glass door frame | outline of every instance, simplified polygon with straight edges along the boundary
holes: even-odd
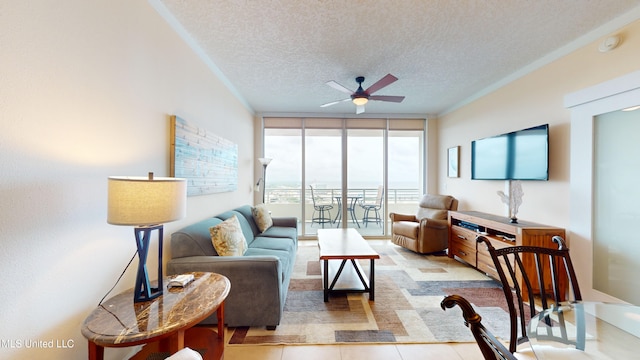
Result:
[[[361,129],[382,130],[383,144],[383,170],[382,184],[385,189],[383,199],[383,210],[380,215],[383,219],[382,231],[380,236],[363,236],[367,238],[388,238],[390,230],[388,224],[389,202],[390,190],[388,190],[389,182],[389,153],[389,137],[390,131],[419,131],[421,135],[420,164],[416,164],[421,168],[420,174],[421,178],[418,192],[423,193],[427,187],[427,134],[428,124],[426,118],[409,118],[401,119],[379,118],[366,119],[354,118],[321,118],[269,117],[262,115],[259,132],[259,140],[262,150],[256,156],[264,156],[265,130],[283,128],[300,129],[301,142],[301,187],[300,191],[301,203],[301,213],[299,239],[315,239],[316,234],[307,233],[305,226],[307,218],[307,201],[308,185],[306,175],[306,159],[307,143],[306,138],[307,130],[319,128],[341,130],[342,161],[341,178],[341,198],[345,199],[348,195],[348,129]],[[341,225],[345,226],[348,214],[346,201],[341,201]],[[368,122],[376,126],[367,126]]]

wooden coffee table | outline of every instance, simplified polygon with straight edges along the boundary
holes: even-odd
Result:
[[[355,229],[318,229],[318,243],[320,254],[320,260],[324,262],[322,267],[323,277],[324,301],[327,302],[331,292],[367,292],[371,301],[375,301],[374,284],[375,275],[374,266],[374,260],[381,257],[369,245]],[[360,259],[370,259],[369,278],[367,279],[358,261]],[[331,277],[331,284],[328,283]]]
[[[216,273],[194,272],[195,280],[182,288],[175,287],[164,290],[162,295],[150,301],[134,303],[133,298],[133,288],[109,299],[96,308],[85,320],[81,329],[82,335],[89,340],[89,359],[104,359],[104,347],[125,347],[143,344],[147,344],[140,352],[167,352],[172,354],[186,346],[190,346],[190,338],[202,339],[204,329],[212,335],[216,333],[207,328],[194,328],[194,326],[216,312],[218,320],[217,337],[209,336],[204,359],[221,359],[224,351],[224,302],[230,290],[230,281],[224,276]]]

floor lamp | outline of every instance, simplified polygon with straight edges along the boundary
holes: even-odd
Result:
[[[262,164],[263,168],[263,171],[262,178],[260,179],[259,180],[257,185],[259,186],[261,180],[262,181],[262,188],[263,186],[262,193],[262,201],[263,205],[265,203],[266,185],[266,171],[267,167],[272,160],[271,158],[258,158],[258,161]]]
[[[187,186],[186,179],[160,177],[154,178],[152,173],[147,177],[108,177],[108,216],[107,220],[108,224],[134,226],[134,232],[139,260],[134,291],[134,302],[141,302],[151,300],[163,294],[162,250],[163,236],[163,223],[174,221],[184,217],[186,213],[186,190]],[[152,232],[158,230],[158,283],[156,288],[151,287],[146,264]]]

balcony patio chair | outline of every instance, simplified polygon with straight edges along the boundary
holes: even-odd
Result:
[[[332,224],[333,221],[330,212],[331,209],[333,209],[333,199],[331,200],[331,204],[324,204],[320,202],[320,199],[315,196],[313,187],[310,184],[311,196],[314,208],[314,212],[312,216],[312,220],[311,227],[315,223],[321,224],[323,229],[326,224]]]
[[[384,194],[384,188],[381,184],[377,190],[376,198],[374,203],[368,204],[363,201],[359,204],[364,210],[364,215],[362,219],[362,223],[367,227],[369,222],[374,222],[378,225],[382,226],[382,223],[379,211],[382,207],[382,205]],[[369,214],[373,209],[373,215]]]
[[[558,245],[558,249],[534,246],[512,246],[496,249],[490,240],[483,236],[478,236],[477,241],[479,247],[481,242],[485,243],[501,281],[509,310],[510,320],[510,336],[509,351],[515,352],[518,345],[529,340],[527,336],[527,321],[535,316],[540,310],[537,304],[544,310],[561,302],[566,301],[565,297],[570,294],[565,294],[563,285],[568,277],[570,291],[574,296],[568,301],[578,301],[582,299],[577,279],[566,244],[563,238],[559,236],[553,236],[552,241]],[[568,337],[566,333],[557,335],[549,333],[547,339],[569,344],[575,344],[577,348],[584,347]],[[558,321],[564,323],[564,318],[559,316]],[[538,338],[544,338],[539,333]],[[538,286],[545,283],[547,286]]]

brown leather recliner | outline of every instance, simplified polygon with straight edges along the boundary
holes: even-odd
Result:
[[[431,253],[445,250],[448,246],[448,223],[447,219],[449,210],[457,210],[458,204],[458,200],[451,196],[447,195],[434,195],[426,194],[419,203],[419,208],[416,215],[406,215],[394,213],[390,213],[390,218],[392,222],[392,241],[393,243],[419,253]]]

